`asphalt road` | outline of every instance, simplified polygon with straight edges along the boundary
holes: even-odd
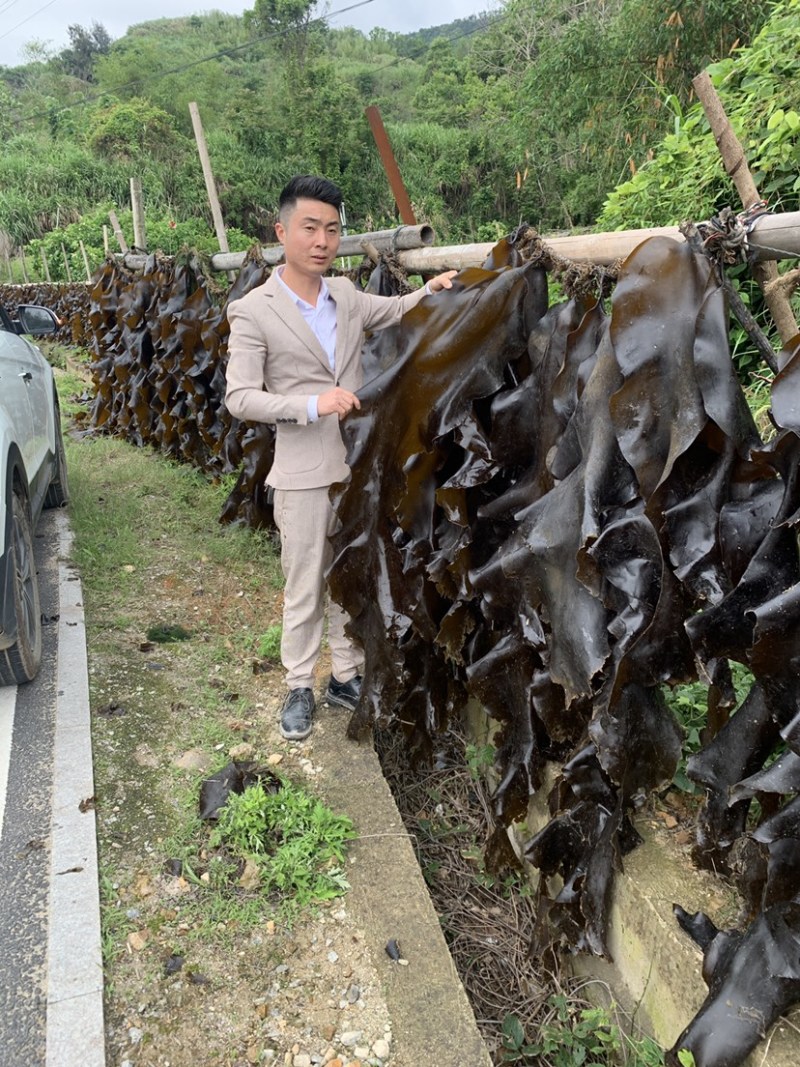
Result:
[[[24,687],[0,687],[0,1067],[103,1067],[104,1051],[98,897],[85,639],[80,583],[65,560],[70,536],[66,512],[45,512],[36,533],[36,551],[43,621],[43,664],[37,679]]]

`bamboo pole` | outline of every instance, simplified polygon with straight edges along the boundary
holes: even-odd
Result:
[[[85,268],[87,281],[91,281],[91,272],[87,253],[83,241],[79,239],[79,245]]]
[[[63,242],[61,242],[61,247],[65,269],[67,279],[68,283],[72,283],[72,276],[67,253],[65,246]]]
[[[112,228],[122,253],[125,254],[129,252],[129,247],[122,230],[116,213],[113,210],[109,212],[109,218],[112,224]]]
[[[9,284],[13,284],[13,272],[9,252],[7,246],[4,249],[4,255],[8,276]]]
[[[217,240],[222,253],[229,253],[229,246],[225,226],[218,197],[217,190],[198,107],[196,102],[189,102],[189,109],[201,164]]]
[[[745,209],[761,204],[761,198],[751,173],[742,147],[733,129],[708,73],[704,71],[693,79],[692,83],[703,107],[722,159],[727,174],[732,178]],[[789,298],[779,287],[769,285],[778,278],[777,264],[773,263],[758,263],[753,266],[753,275],[765,294],[765,298],[783,344],[787,345],[798,332],[798,325],[794,317]]]
[[[370,242],[382,251],[395,251],[432,245],[435,235],[434,230],[428,224],[411,227],[402,226],[395,229],[371,232],[363,234],[351,234],[341,240],[338,252],[339,258],[363,255],[363,242]],[[218,271],[229,271],[240,267],[246,256],[245,252],[232,253],[218,253],[211,257],[211,268]],[[283,248],[280,244],[262,247],[261,251],[266,264],[273,266],[283,262]],[[132,253],[123,256],[124,265],[131,269],[141,269],[146,261],[146,257]]]
[[[339,250],[340,257],[364,254],[364,243],[371,243],[380,251],[396,251],[403,268],[413,273],[434,274],[446,270],[482,266],[494,246],[493,242],[433,247],[434,231],[428,225],[362,234],[352,234],[342,240]],[[609,265],[629,255],[639,243],[651,237],[666,236],[682,243],[685,239],[677,226],[671,226],[604,233],[543,237],[546,244],[554,253],[565,259]],[[777,215],[764,215],[757,220],[749,236],[749,251],[756,262],[800,257],[800,211]],[[214,270],[225,271],[240,267],[247,253],[228,253],[211,256],[211,265]],[[262,254],[267,265],[276,265],[284,259],[282,245],[262,247]],[[124,264],[131,269],[142,269],[147,257],[128,254],[123,257]]]
[[[107,256],[110,251],[110,247],[108,227],[106,224],[103,224],[103,237],[104,255]]]
[[[28,275],[26,262],[24,254],[24,250],[20,247],[20,253],[21,263],[22,269],[23,279],[26,284],[29,283],[29,279]]]
[[[46,282],[51,284],[51,278],[46,253],[43,246],[41,250],[41,255],[45,278]]]
[[[365,112],[384,167],[402,222],[408,225],[416,225],[417,221],[386,131],[378,107],[372,105],[366,108]]]
[[[679,242],[686,240],[676,226],[602,233],[548,237],[544,235],[543,240],[552,251],[564,259],[608,265],[626,257],[645,239],[658,236],[669,237]],[[760,262],[797,257],[800,253],[800,211],[777,215],[764,215],[756,221],[748,239],[749,249],[755,261]],[[492,242],[455,246],[427,247],[399,252],[398,259],[405,270],[417,273],[436,273],[449,269],[460,269],[482,266],[494,246]]]
[[[130,177],[130,188],[134,236],[134,246],[142,252],[146,252],[147,246],[144,206],[141,179],[138,177]]]

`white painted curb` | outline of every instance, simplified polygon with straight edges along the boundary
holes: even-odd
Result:
[[[55,515],[59,546],[59,624],[55,713],[51,861],[48,932],[46,1067],[105,1067],[105,1041],[103,1011],[103,971],[101,947],[97,850],[86,643],[81,584],[74,568],[68,563],[72,536],[65,510]]]

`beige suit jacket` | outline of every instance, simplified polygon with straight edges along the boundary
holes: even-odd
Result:
[[[308,419],[308,398],[330,390],[336,384],[354,393],[363,381],[361,357],[364,329],[377,330],[394,324],[426,295],[423,289],[401,298],[366,295],[345,278],[325,279],[336,305],[335,377],[325,351],[274,273],[266,282],[228,306],[229,331],[226,404],[231,414],[238,419],[276,424],[275,459],[266,483],[278,489],[312,489],[347,479],[349,471],[345,459],[345,449],[336,415],[323,416],[311,423]]]

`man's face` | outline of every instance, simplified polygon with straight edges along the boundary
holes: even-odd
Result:
[[[299,198],[294,209],[284,222],[277,222],[275,226],[276,234],[284,249],[286,263],[295,270],[308,276],[321,276],[325,274],[336,257],[340,241],[340,221],[337,209],[330,204],[311,199]]]

